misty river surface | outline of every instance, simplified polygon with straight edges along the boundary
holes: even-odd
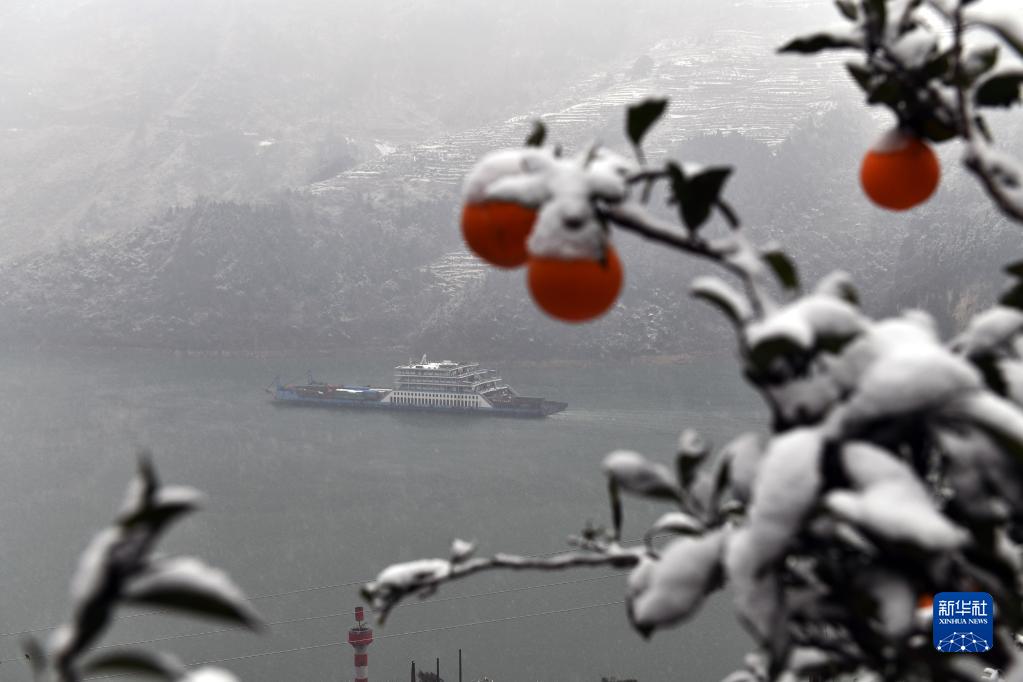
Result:
[[[151,448],[164,482],[196,486],[208,495],[206,508],[169,533],[163,551],[194,554],[231,573],[269,622],[281,622],[262,635],[224,631],[219,623],[142,613],[122,620],[102,643],[151,642],[192,662],[241,657],[222,663],[247,682],[325,682],[352,679],[352,649],[344,642],[358,598],[357,586],[391,562],[446,555],[454,537],[479,541],[480,552],[547,553],[557,551],[589,519],[605,524],[609,515],[601,459],[610,450],[626,446],[670,464],[679,429],[693,425],[718,444],[748,428],[763,428],[766,414],[729,361],[665,365],[593,364],[583,367],[543,367],[490,362],[519,393],[568,401],[569,410],[542,421],[429,414],[274,407],[263,390],[277,373],[287,380],[302,380],[310,369],[318,380],[390,386],[393,366],[407,359],[387,354],[348,353],[311,359],[196,358],[141,351],[7,351],[0,356],[5,388],[0,399],[0,578],[0,682],[29,681],[14,632],[49,626],[63,619],[69,578],[84,544],[117,512],[139,448]],[[370,680],[406,680],[411,660],[432,671],[439,656],[444,680],[457,681],[457,652],[462,648],[466,682],[486,675],[499,682],[581,680],[597,682],[603,676],[711,682],[738,667],[750,644],[734,619],[728,595],[717,595],[690,624],[644,641],[629,628],[622,604],[624,577],[607,568],[561,573],[484,573],[441,589],[431,600],[397,608],[369,650]],[[628,499],[624,535],[636,539],[663,508]]]

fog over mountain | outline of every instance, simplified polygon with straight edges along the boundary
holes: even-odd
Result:
[[[18,342],[156,347],[208,351],[329,350],[339,344],[512,357],[678,354],[714,349],[708,333],[720,323],[687,297],[687,282],[701,265],[625,235],[619,240],[626,262],[626,291],[615,313],[594,324],[570,328],[548,321],[529,304],[521,275],[484,268],[463,250],[457,229],[460,179],[476,158],[492,148],[520,144],[536,117],[572,152],[594,137],[621,146],[623,107],[650,94],[671,96],[670,114],[649,138],[652,154],[737,166],[727,193],[757,241],[776,240],[790,247],[810,279],[840,265],[860,281],[868,307],[885,310],[926,304],[949,330],[997,291],[999,280],[979,265],[1002,261],[1019,240],[955,163],[955,149],[944,151],[947,180],[932,203],[911,217],[883,213],[863,201],[856,180],[859,157],[887,121],[863,108],[837,57],[807,59],[773,54],[785,38],[832,19],[829,4],[806,1],[646,2],[637,7],[611,0],[491,4],[470,1],[296,2],[111,0],[18,2],[0,7],[0,234],[8,248],[0,264],[0,335]]]

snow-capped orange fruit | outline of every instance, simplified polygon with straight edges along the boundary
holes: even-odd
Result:
[[[527,280],[530,293],[538,306],[547,314],[562,321],[577,323],[588,321],[600,316],[612,307],[622,287],[623,272],[620,260],[613,247],[607,245],[605,262],[588,259],[567,260],[558,258],[533,256],[529,259]]]
[[[877,205],[893,211],[903,211],[925,202],[937,188],[940,178],[940,165],[936,155],[928,144],[912,133],[896,130],[885,135],[864,157],[860,172],[861,185],[869,198]]]
[[[528,257],[526,242],[536,218],[536,210],[512,202],[498,201],[487,201],[476,203],[465,203],[462,215],[462,232],[466,243],[472,252],[489,263],[502,268],[512,268],[524,265]]]

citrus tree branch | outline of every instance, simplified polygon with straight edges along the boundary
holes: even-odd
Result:
[[[407,596],[414,594],[424,598],[431,595],[442,585],[482,572],[500,569],[553,571],[581,567],[599,567],[630,568],[638,564],[646,549],[642,547],[624,548],[616,543],[609,544],[592,542],[581,549],[540,557],[499,553],[489,557],[445,560],[439,559],[417,561],[392,566],[363,588],[363,593],[384,620],[389,612]]]

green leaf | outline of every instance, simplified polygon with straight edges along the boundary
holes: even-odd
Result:
[[[797,269],[791,258],[783,251],[779,249],[763,252],[761,255],[764,260],[772,270],[784,288],[791,290],[797,290],[800,285]]]
[[[763,339],[750,349],[749,358],[752,365],[760,371],[769,371],[776,360],[781,358],[802,356],[806,351],[795,340],[784,336],[774,336]]]
[[[924,120],[919,129],[923,136],[932,141],[937,142],[943,142],[952,139],[958,135],[958,131],[955,126],[946,123],[935,116],[931,116]]]
[[[1023,282],[1021,282],[1016,284],[1000,297],[999,303],[1005,306],[1023,310]]]
[[[974,94],[974,101],[977,106],[1002,107],[1008,107],[1021,102],[1020,91],[1023,81],[1023,70],[1015,70],[997,74],[985,80],[979,85]]]
[[[1008,274],[1015,277],[1023,279],[1023,261],[1019,261],[1009,264],[1004,267],[1004,271]]]
[[[125,600],[134,603],[181,611],[194,615],[222,620],[255,630],[261,626],[261,619],[246,599],[244,595],[224,572],[210,567],[197,559],[189,557],[180,557],[155,562],[145,571],[130,582],[124,596]]]
[[[897,78],[885,75],[879,82],[874,83],[868,94],[867,102],[870,104],[877,104],[879,103],[894,107],[904,99],[904,94],[903,86]]]
[[[685,177],[682,195],[676,194],[682,218],[688,229],[696,231],[708,220],[712,208],[718,204],[721,191],[732,170],[730,167],[711,167],[701,171],[697,174]]]
[[[534,126],[532,131],[525,141],[525,146],[530,147],[541,147],[545,141],[547,132],[545,124],[539,119],[534,122]]]
[[[849,62],[845,65],[847,70],[859,86],[865,93],[869,93],[873,89],[874,77],[872,71],[864,65],[854,62]]]
[[[778,53],[793,53],[810,54],[829,49],[858,48],[862,47],[860,41],[849,36],[826,32],[822,32],[796,38],[787,43],[778,49]]]
[[[635,147],[639,148],[645,135],[654,123],[663,115],[668,103],[668,99],[648,99],[640,103],[627,108],[626,130],[629,138]]]
[[[844,17],[851,21],[857,21],[859,17],[858,8],[854,0],[835,0],[835,4],[837,8]]]
[[[927,79],[940,78],[945,79],[952,72],[953,63],[954,49],[951,48],[940,52],[929,60],[925,65],[923,70],[923,74]]]
[[[84,676],[113,675],[139,675],[156,677],[171,681],[180,679],[187,674],[186,667],[170,655],[154,653],[143,650],[124,649],[103,653],[93,657],[84,664],[82,671]]]

